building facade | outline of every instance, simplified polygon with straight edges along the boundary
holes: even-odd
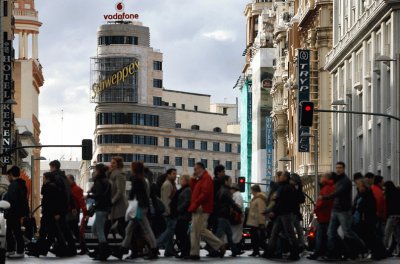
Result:
[[[332,99],[344,102],[344,106],[337,106],[338,110],[381,113],[400,117],[400,80],[400,5],[399,1],[382,0],[374,1],[370,0],[362,1],[345,1],[339,0],[334,2],[333,22],[334,28],[333,35],[334,42],[333,49],[328,54],[326,68],[332,75]],[[349,164],[349,173],[362,172],[362,173],[371,172],[381,175],[387,180],[392,180],[395,184],[399,184],[400,164],[399,130],[400,126],[398,121],[381,116],[333,114],[333,161],[344,160]]]
[[[163,53],[150,47],[150,30],[139,22],[122,21],[99,26],[98,37],[97,56],[92,59],[92,101],[97,104],[96,109],[96,118],[94,162],[110,162],[111,158],[117,155],[123,158],[127,165],[134,161],[143,161],[157,175],[163,173],[170,167],[177,168],[179,174],[192,174],[195,162],[203,162],[211,172],[218,163],[226,167],[227,175],[238,176],[237,171],[240,167],[239,151],[240,147],[240,135],[227,132],[237,130],[230,124],[237,120],[237,104],[211,104],[210,95],[192,93],[165,89],[163,83]]]

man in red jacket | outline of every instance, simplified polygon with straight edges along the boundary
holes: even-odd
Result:
[[[317,217],[318,224],[316,232],[316,244],[315,249],[313,254],[307,257],[308,259],[315,260],[322,256],[326,253],[327,235],[328,228],[332,210],[333,208],[333,200],[324,200],[319,198],[316,204],[314,211]],[[328,195],[332,193],[335,189],[335,184],[331,176],[331,173],[325,173],[321,176],[320,181],[322,187],[320,191],[320,197]]]
[[[374,183],[371,187],[372,192],[375,199],[376,205],[376,212],[378,220],[377,223],[377,231],[378,237],[383,239],[384,235],[384,224],[386,221],[386,213],[387,215],[386,203],[383,191],[384,181],[382,176],[376,175],[374,178]]]
[[[219,251],[221,257],[223,257],[225,253],[225,247],[224,242],[217,238],[211,231],[207,229],[209,215],[213,212],[214,198],[214,188],[212,178],[205,169],[204,163],[196,163],[194,170],[194,176],[191,178],[190,185],[192,191],[191,202],[188,211],[192,213],[191,240],[191,244],[190,259],[195,260],[200,260],[200,239],[203,238],[214,250]]]
[[[68,224],[71,231],[75,237],[76,240],[79,240],[81,250],[82,251],[78,254],[83,255],[89,252],[86,246],[84,239],[84,233],[80,232],[79,223],[79,218],[81,210],[83,212],[83,218],[81,224],[85,224],[88,218],[87,210],[86,205],[83,194],[83,190],[76,184],[74,175],[67,175],[67,179],[71,186],[71,193],[75,204],[75,208],[71,208],[70,212],[68,215]]]

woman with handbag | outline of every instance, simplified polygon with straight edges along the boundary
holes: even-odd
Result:
[[[107,178],[106,173],[108,168],[103,164],[100,163],[95,166],[94,183],[93,187],[89,193],[88,197],[94,199],[95,203],[95,221],[93,225],[93,233],[95,233],[98,239],[99,243],[99,247],[97,253],[94,257],[94,260],[106,261],[110,254],[110,253],[105,232],[105,224],[109,214],[111,210],[111,186]]]
[[[237,250],[241,253],[242,252],[242,248],[241,243],[243,234],[244,210],[244,204],[243,197],[238,184],[236,183],[235,183],[231,185],[231,189],[232,197],[237,206],[241,209],[240,220],[241,221],[238,221],[236,215],[234,219],[236,222],[231,222],[232,234],[232,238],[233,242],[236,246]],[[235,214],[233,210],[234,215]]]

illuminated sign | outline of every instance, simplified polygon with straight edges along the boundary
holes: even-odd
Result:
[[[122,68],[118,71],[110,75],[106,78],[102,80],[99,80],[99,82],[92,85],[92,99],[94,99],[101,93],[105,90],[109,88],[125,81],[128,77],[136,74],[139,68],[139,60],[138,62],[137,60]]]
[[[300,106],[302,101],[310,101],[310,50],[298,50],[298,85],[299,89],[298,94],[298,106]],[[309,133],[309,127],[300,126],[300,119],[301,111],[299,111],[300,107],[298,107],[298,152],[309,152],[310,146],[309,142],[309,138],[305,137],[301,137],[301,134],[305,133]]]
[[[3,48],[3,63],[2,67],[3,71],[3,98],[4,102],[12,98],[12,48],[11,41],[4,41]],[[3,153],[11,150],[12,144],[12,137],[11,139],[12,131],[12,113],[11,104],[2,104],[3,113],[2,120],[2,126],[3,130],[2,139]],[[11,159],[9,155],[7,155],[2,157],[3,164],[11,164]]]
[[[116,13],[114,14],[105,14],[104,17],[105,20],[130,20],[139,19],[139,14],[135,13],[126,13],[124,12],[125,8],[125,6],[123,2],[117,2],[115,6]]]

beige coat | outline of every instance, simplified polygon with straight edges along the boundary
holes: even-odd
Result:
[[[112,220],[124,217],[125,215],[126,210],[128,206],[128,203],[126,195],[126,174],[121,170],[117,169],[112,171],[109,177],[109,179],[111,186],[111,190],[112,206],[110,216],[111,220]]]
[[[173,184],[168,180],[165,180],[161,188],[161,200],[163,203],[165,207],[165,211],[164,215],[167,216],[168,216],[171,214],[171,210],[170,206],[172,199],[174,191],[175,193],[175,188]]]
[[[266,210],[266,198],[267,198],[265,194],[261,192],[258,192],[252,199],[250,203],[250,207],[247,220],[247,225],[253,227],[259,227],[259,225],[265,225],[266,223],[266,219],[264,215],[264,214]]]

